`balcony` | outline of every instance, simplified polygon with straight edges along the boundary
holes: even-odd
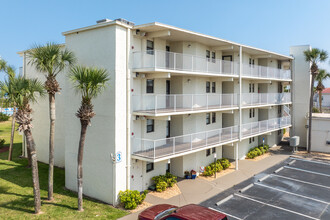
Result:
[[[270,105],[287,104],[291,103],[291,93],[243,93],[242,96],[242,105],[243,107],[247,106],[262,105]]]
[[[233,94],[191,94],[163,95],[133,95],[133,108],[134,114],[139,115],[169,115],[204,111],[213,110],[226,110],[236,108],[238,107],[238,102],[237,95]]]
[[[276,130],[290,126],[291,126],[291,116],[284,116],[286,117],[275,118],[261,121],[244,124],[242,126],[242,137],[245,138],[251,137],[257,135],[264,133],[270,132]]]
[[[282,80],[291,80],[291,70],[287,70],[275,68],[271,67],[254,65],[248,64],[243,64],[243,68],[242,77],[255,78],[275,79]]]
[[[169,72],[186,73],[191,74],[196,73],[209,74],[213,74],[233,77],[234,76],[238,77],[239,71],[239,64],[231,61],[226,61],[218,59],[212,59],[193,55],[178,53],[162,51],[155,50],[153,51],[150,50],[148,51],[133,52],[133,68],[135,71],[142,72],[164,71]]]
[[[238,140],[238,126],[234,126],[232,127],[222,128],[220,129],[202,132],[179,136],[161,139],[153,140],[137,138],[133,138],[132,143],[132,154],[140,158],[144,158],[154,160],[160,159],[166,157],[172,157],[175,155],[187,153],[197,151],[200,149],[204,148],[232,142]]]
[[[132,138],[132,153],[136,158],[154,161],[159,161],[164,159],[191,153],[207,148],[220,145],[231,143],[239,140],[239,126],[233,126],[209,131],[205,131],[196,133],[173,137],[154,140],[139,138]],[[242,137],[246,138],[269,132],[291,126],[291,116],[286,116],[262,121],[244,124],[242,126]]]

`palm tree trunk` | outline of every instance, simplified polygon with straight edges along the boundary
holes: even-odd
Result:
[[[311,90],[310,96],[309,113],[309,118],[308,135],[308,143],[307,150],[309,154],[311,151],[311,136],[312,120],[312,113],[313,103],[314,89],[313,91],[314,85],[315,75],[316,74],[312,73]]]
[[[83,152],[86,134],[88,123],[88,121],[83,120],[79,120],[81,121],[81,132],[79,144],[78,157],[77,177],[78,187],[78,211],[83,211],[83,169],[82,165],[83,159]]]
[[[29,169],[32,165],[31,152],[30,154],[31,151],[30,150],[29,143],[27,139],[26,135],[23,136],[25,136],[26,144],[27,155],[28,161],[28,167]]]
[[[32,164],[32,177],[33,183],[34,199],[34,203],[35,213],[38,214],[41,212],[41,208],[40,189],[39,182],[38,169],[37,154],[36,156],[35,144],[32,135],[31,131],[29,129],[24,131],[27,141],[28,144],[27,144],[29,151],[27,152],[29,152]]]
[[[48,183],[48,200],[53,200],[53,183],[54,163],[54,145],[55,125],[55,117],[56,119],[55,112],[55,94],[49,94],[49,101],[50,121],[50,127],[49,146],[49,164]]]
[[[8,156],[8,160],[11,161],[12,159],[13,148],[13,144],[15,129],[15,120],[16,112],[16,108],[14,105],[13,107],[12,123],[11,128],[11,136],[9,150]]]
[[[320,111],[322,114],[322,91],[319,91],[319,105]]]

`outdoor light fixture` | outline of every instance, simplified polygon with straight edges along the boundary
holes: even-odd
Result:
[[[187,47],[190,48],[191,46],[191,44],[188,44]]]

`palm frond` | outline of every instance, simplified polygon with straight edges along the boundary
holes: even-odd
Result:
[[[83,99],[91,100],[93,98],[97,97],[106,87],[107,83],[110,79],[108,74],[106,70],[101,68],[93,67],[75,66],[71,68],[71,69],[68,76],[77,92],[81,93]]]

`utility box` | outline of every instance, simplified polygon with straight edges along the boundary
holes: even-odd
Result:
[[[293,147],[293,152],[297,151],[298,145],[299,145],[300,137],[298,136],[294,136],[290,138],[290,146]]]

